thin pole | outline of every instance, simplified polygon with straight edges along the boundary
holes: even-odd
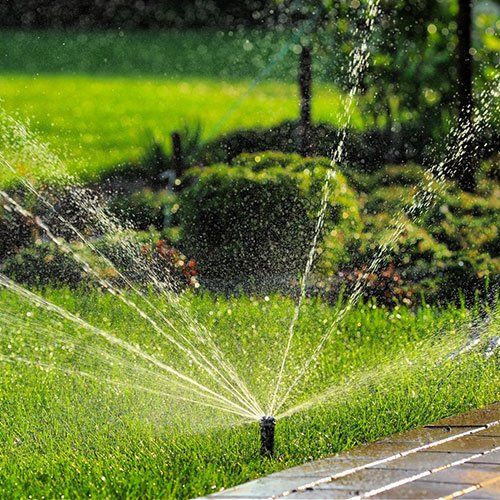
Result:
[[[300,55],[299,64],[299,72],[298,76],[300,93],[300,123],[299,127],[300,131],[300,153],[303,155],[307,155],[311,147],[310,140],[310,134],[312,122],[311,111],[312,87],[312,64],[311,49],[308,45],[303,45]]]

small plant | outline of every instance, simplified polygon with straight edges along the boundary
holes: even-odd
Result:
[[[383,304],[389,306],[401,303],[408,305],[412,304],[413,291],[405,285],[401,275],[397,272],[393,263],[391,263],[386,268],[378,272],[367,272],[367,266],[339,272],[338,276],[340,283],[346,285],[346,291],[350,294],[360,286],[362,286],[363,294],[364,298],[375,298],[379,304]]]
[[[5,260],[0,269],[2,273],[8,276],[18,283],[30,286],[42,287],[49,286],[66,286],[75,287],[82,284],[83,272],[72,257],[63,252],[56,246],[50,243],[41,243],[29,248],[25,248],[15,255]]]
[[[21,216],[15,213],[0,209],[0,262],[14,255],[22,249],[32,244],[36,233],[36,227],[32,222]]]
[[[152,227],[158,230],[162,230],[165,219],[165,212],[172,204],[173,195],[169,194],[164,191],[155,191],[146,188],[127,195],[123,195],[117,196],[110,201],[109,206],[111,211],[121,220],[131,224],[134,229],[141,231],[145,231]]]
[[[155,245],[154,250],[154,257],[165,262],[165,264],[173,273],[182,274],[186,281],[187,286],[195,288],[199,288],[199,283],[197,279],[198,272],[197,269],[197,262],[193,259],[188,259],[175,248],[169,245],[166,240],[158,240]],[[144,247],[145,251],[148,247]]]
[[[159,283],[168,284],[177,292],[188,287],[199,288],[198,278],[197,261],[188,258],[165,240],[160,238],[160,233],[156,231],[141,232],[127,231],[117,235],[107,236],[95,244],[100,253],[110,260],[116,270],[109,266],[100,267],[100,274],[118,286],[125,286],[126,284],[116,271],[117,270],[131,282],[147,286],[151,284],[152,278]]]

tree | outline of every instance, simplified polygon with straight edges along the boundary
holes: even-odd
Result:
[[[302,45],[302,49],[300,55],[298,76],[300,93],[300,150],[300,154],[307,155],[310,149],[310,130],[312,123],[311,111],[312,89],[312,69],[311,48],[307,45]]]
[[[457,94],[459,127],[472,127],[473,101],[472,79],[473,75],[472,58],[471,52],[472,44],[472,0],[458,0],[457,31],[458,40],[457,49],[457,71],[458,89]],[[461,188],[467,191],[474,191],[476,187],[475,175],[478,163],[472,152],[472,148],[469,147],[463,160],[458,167],[457,180]]]
[[[453,106],[453,99],[455,74],[454,61],[452,57],[454,40],[451,25],[454,20],[448,4],[434,0],[397,0],[382,4],[382,11],[377,21],[370,64],[365,77],[366,93],[369,111],[378,119],[379,126],[383,124],[390,130],[402,123],[413,124],[421,133],[422,137],[437,139],[446,128],[445,121],[445,112]]]

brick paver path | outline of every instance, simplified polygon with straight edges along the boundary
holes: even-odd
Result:
[[[291,500],[308,499],[386,498],[397,499],[429,499],[462,497],[469,499],[500,499],[500,402],[487,407],[454,417],[447,418],[431,425],[387,438],[378,442],[356,448],[351,451],[289,469],[215,494],[211,498],[286,498]]]

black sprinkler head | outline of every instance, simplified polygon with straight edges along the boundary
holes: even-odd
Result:
[[[263,416],[260,421],[261,446],[260,451],[261,456],[265,456],[269,457],[273,455],[274,449],[274,436],[276,420],[273,416]]]

